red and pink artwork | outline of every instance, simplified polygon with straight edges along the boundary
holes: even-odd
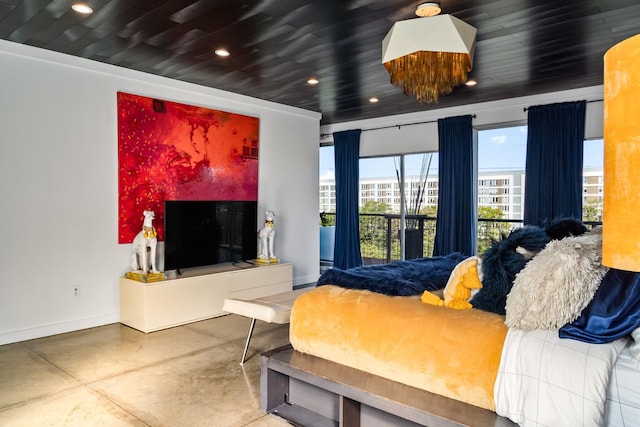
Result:
[[[258,168],[259,122],[258,118],[119,92],[117,96],[118,128],[119,243],[130,243],[141,229],[144,210],[155,211],[155,225],[160,240],[164,240],[164,200],[257,200],[258,190]]]

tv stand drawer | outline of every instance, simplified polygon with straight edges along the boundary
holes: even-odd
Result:
[[[293,290],[293,271],[291,263],[283,263],[247,268],[243,268],[203,275],[146,283],[120,277],[120,322],[146,333],[206,319],[225,314],[222,309],[225,298],[235,298],[254,299]]]

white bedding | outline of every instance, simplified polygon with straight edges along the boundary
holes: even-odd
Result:
[[[621,352],[613,368],[609,384],[608,391],[606,409],[606,425],[620,427],[640,427],[640,361],[634,358],[627,345]]]
[[[609,344],[589,344],[569,339],[559,339],[557,331],[547,331],[537,330],[526,332],[509,329],[507,334],[494,390],[496,405],[496,412],[523,426],[603,426],[605,422],[605,406],[610,374],[618,356],[627,343],[628,338],[622,338]]]

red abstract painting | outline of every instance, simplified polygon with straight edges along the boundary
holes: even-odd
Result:
[[[259,122],[258,118],[118,92],[117,97],[118,123],[119,243],[130,243],[141,229],[144,210],[152,210],[156,213],[154,223],[160,240],[164,240],[164,200],[257,200],[258,190],[258,160]]]

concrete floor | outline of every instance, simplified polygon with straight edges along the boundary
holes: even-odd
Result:
[[[277,416],[263,414],[259,408],[259,353],[288,343],[288,325],[268,324],[258,321],[244,367],[239,364],[251,320],[233,314],[165,330],[146,334],[120,324],[115,324],[12,344],[0,346],[0,426],[191,426],[228,426],[273,427],[289,425]]]

